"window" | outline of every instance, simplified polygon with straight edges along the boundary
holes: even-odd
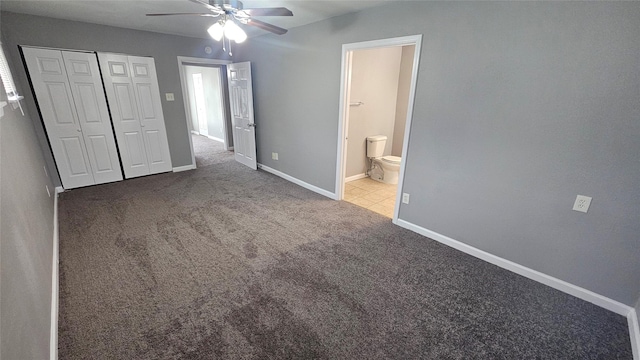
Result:
[[[0,80],[2,81],[6,95],[9,102],[14,104],[14,108],[19,107],[24,116],[19,100],[23,99],[18,93],[12,76],[4,50],[2,43],[0,43]],[[3,104],[0,107],[1,108]]]

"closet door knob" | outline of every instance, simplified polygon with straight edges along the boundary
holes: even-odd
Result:
[[[78,127],[77,132],[81,132],[81,129],[79,128]]]

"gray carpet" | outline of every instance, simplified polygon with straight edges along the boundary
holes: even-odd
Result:
[[[452,249],[394,225],[387,218],[352,204],[330,200],[265,172],[251,170],[233,161],[233,156],[214,144],[197,144],[205,139],[196,139],[200,167],[193,171],[163,174],[64,192],[60,199],[60,294],[59,359],[532,359],[632,359],[630,341],[625,318]]]

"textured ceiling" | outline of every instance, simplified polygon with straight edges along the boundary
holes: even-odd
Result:
[[[206,29],[216,21],[208,17],[175,16],[165,17],[146,17],[145,13],[196,12],[207,12],[204,7],[186,0],[116,0],[112,1],[86,0],[65,1],[53,0],[27,0],[13,1],[1,0],[0,9],[6,11],[58,18],[156,32],[203,38],[207,38]],[[287,29],[315,22],[343,14],[354,12],[367,8],[381,5],[392,0],[366,1],[368,0],[350,1],[316,0],[247,0],[243,2],[245,8],[272,7],[283,6],[289,8],[294,13],[294,17],[256,17],[259,19]],[[248,26],[243,26],[249,36],[259,36],[267,32]]]

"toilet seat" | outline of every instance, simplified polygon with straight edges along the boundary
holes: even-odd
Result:
[[[401,157],[395,156],[384,156],[380,159],[383,161],[387,163],[398,165],[401,163]]]

